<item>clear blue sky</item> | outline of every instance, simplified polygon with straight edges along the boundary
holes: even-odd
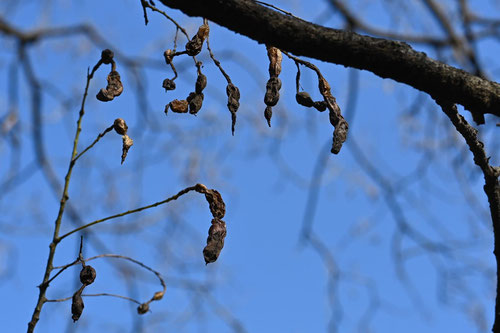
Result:
[[[93,231],[110,252],[130,256],[161,272],[168,286],[164,299],[151,305],[152,312],[138,318],[135,304],[109,297],[87,297],[81,321],[71,323],[70,302],[45,304],[37,331],[114,332],[232,332],[236,320],[249,332],[329,332],[336,326],[339,332],[473,332],[492,325],[495,287],[491,229],[479,172],[472,164],[470,155],[431,100],[408,87],[361,72],[311,60],[320,67],[351,124],[350,140],[339,155],[325,154],[325,143],[330,144],[332,129],[326,116],[295,104],[295,64],[284,57],[281,97],[269,129],[263,116],[268,62],[264,46],[211,24],[211,47],[242,94],[235,136],[231,137],[229,113],[225,105],[225,81],[203,50],[201,57],[208,80],[204,105],[198,116],[163,113],[164,105],[174,98],[184,98],[193,88],[196,72],[191,60],[175,60],[180,74],[175,91],[165,94],[160,82],[173,74],[163,61],[162,51],[173,46],[174,27],[159,14],[149,13],[150,23],[145,27],[139,0],[97,2],[33,1],[9,9],[8,22],[22,29],[88,23],[96,27],[103,38],[123,55],[155,60],[147,69],[137,71],[147,105],[138,102],[137,80],[123,58],[116,58],[125,88],[121,97],[103,105],[93,97],[104,84],[108,67],[99,70],[91,84],[81,140],[80,151],[119,116],[127,121],[134,144],[125,163],[120,166],[121,138],[111,132],[76,164],[69,199],[85,222],[164,199],[183,188],[198,182],[219,190],[226,202],[228,235],[219,261],[205,267],[201,253],[210,221],[208,206],[201,196],[190,193],[172,204],[97,226]],[[0,293],[3,297],[0,314],[3,332],[23,332],[33,312],[59,202],[39,170],[17,187],[0,197]],[[85,37],[51,39],[29,50],[36,73],[51,93],[43,95],[44,140],[47,151],[61,182],[67,165],[87,68],[92,68],[105,45],[97,45]],[[91,262],[97,270],[97,281],[85,290],[89,293],[115,293],[146,301],[160,287],[153,275],[125,263],[126,276],[121,276],[107,258]],[[31,139],[30,94],[21,68],[17,66],[19,81],[18,100],[21,120],[19,170],[30,165],[34,155]],[[308,20],[340,28],[340,22],[323,0],[307,1],[277,1],[273,3]],[[418,12],[410,16],[407,27],[399,20],[388,20],[383,7],[368,4],[358,9],[371,23],[390,28],[430,31],[436,27],[417,22]],[[7,114],[9,104],[8,75],[15,47],[11,39],[2,38],[0,52],[0,118]],[[47,294],[50,299],[72,296],[78,271],[70,269],[52,283]],[[335,263],[327,266],[311,245],[300,241],[304,215]],[[431,253],[399,229],[405,221],[424,238],[452,247],[448,252]],[[76,259],[79,238],[77,234],[61,243],[54,262],[58,266]],[[10,172],[13,155],[9,140],[2,136],[0,143],[0,177]],[[480,45],[484,63],[495,77],[497,46],[487,43]],[[319,100],[314,74],[302,69],[302,86]],[[201,21],[167,9],[193,35]],[[372,176],[371,165],[398,191],[395,200]],[[499,162],[491,125],[482,130],[493,161]],[[93,240],[86,239],[84,257],[101,254]],[[348,104],[349,83],[357,79],[357,104]],[[311,193],[309,184],[316,181],[318,159],[323,168],[321,180]],[[73,228],[67,215],[62,225],[63,233]],[[411,178],[414,170],[424,170],[419,179]],[[68,103],[63,105],[53,96],[64,96]],[[401,207],[404,217],[393,214]],[[179,36],[179,50],[186,40]],[[359,148],[367,160],[359,160]]]

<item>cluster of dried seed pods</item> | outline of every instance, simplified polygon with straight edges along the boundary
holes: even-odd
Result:
[[[123,142],[122,149],[121,164],[123,164],[127,156],[128,152],[130,148],[133,144],[133,140],[127,135],[128,127],[125,121],[121,118],[117,118],[114,122],[113,127],[116,132],[120,135],[122,135],[122,140]]]
[[[203,251],[204,259],[206,264],[214,262],[217,260],[224,245],[224,240],[227,233],[226,228],[226,224],[222,219],[225,214],[225,204],[219,192],[214,189],[208,189],[204,184],[196,184],[196,191],[205,194],[206,199],[209,204],[209,207],[213,217],[208,233],[207,243]]]
[[[348,127],[348,123],[342,116],[340,108],[337,103],[335,97],[332,95],[330,86],[317,67],[311,63],[300,59],[284,52],[288,57],[295,61],[297,67],[296,84],[296,99],[297,103],[306,107],[313,107],[319,111],[322,112],[328,109],[330,123],[334,126],[333,139],[331,151],[334,154],[338,154],[343,144],[347,140]],[[319,91],[323,98],[323,101],[313,101],[310,95],[306,91],[299,92],[300,82],[300,65],[303,65],[315,71],[318,78],[318,85]]]
[[[272,107],[278,103],[280,95],[279,96],[279,91],[281,88],[281,81],[278,77],[281,71],[282,54],[280,50],[274,47],[270,46],[266,46],[269,60],[269,70],[270,78],[266,85],[266,91],[264,101],[267,106],[265,110],[264,115],[270,128],[271,127]]]
[[[203,91],[207,84],[207,78],[201,71],[202,62],[196,62],[197,70],[197,79],[195,85],[195,91],[190,93],[185,100],[178,100],[176,99],[166,105],[164,113],[167,114],[169,109],[176,113],[186,113],[189,111],[190,114],[196,115],[199,111],[201,109],[204,97]]]
[[[72,303],[71,308],[73,321],[76,322],[80,317],[83,311],[84,307],[83,299],[81,295],[85,287],[93,283],[96,277],[96,273],[95,269],[91,266],[86,264],[82,261],[83,268],[80,272],[80,281],[82,285],[74,294],[72,298]]]
[[[121,94],[123,90],[123,86],[120,78],[120,74],[116,70],[116,64],[114,60],[114,52],[108,49],[102,50],[101,56],[100,63],[107,64],[111,64],[111,70],[107,77],[107,88],[101,88],[96,97],[99,101],[107,102],[112,100]]]

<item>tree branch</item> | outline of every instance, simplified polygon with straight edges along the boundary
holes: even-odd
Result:
[[[484,123],[484,114],[488,113],[500,116],[500,85],[427,57],[425,53],[415,51],[406,43],[360,35],[352,32],[328,28],[306,22],[278,12],[249,0],[159,0],[165,5],[171,8],[179,9],[187,15],[206,18],[231,30],[246,36],[260,43],[271,45],[294,54],[355,68],[369,71],[383,78],[389,78],[408,85],[427,93],[435,99],[447,100],[462,105],[471,112],[476,123],[480,124]]]

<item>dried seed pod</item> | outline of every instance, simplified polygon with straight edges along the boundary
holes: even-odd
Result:
[[[91,266],[89,265],[85,265],[87,266],[83,267],[80,273],[80,280],[83,285],[89,285],[93,283],[96,277],[96,273],[95,269]]]
[[[280,95],[279,96],[279,91],[281,87],[281,80],[277,77],[271,77],[268,81],[266,87],[266,92],[264,100],[265,104],[269,106],[274,106],[278,103]]]
[[[308,107],[312,107],[314,104],[314,102],[308,93],[303,91],[304,92],[298,92],[296,95],[296,99],[297,103],[303,106]]]
[[[140,315],[147,313],[149,310],[149,303],[142,303],[142,304],[138,306],[137,310],[138,314],[142,314]]]
[[[83,311],[84,307],[83,298],[82,300],[81,293],[83,289],[82,288],[75,292],[75,293],[72,298],[72,307],[71,305],[72,317],[73,321],[76,322],[80,317]]]
[[[172,63],[174,53],[173,50],[169,49],[168,49],[163,53],[165,60],[166,64],[169,65]]]
[[[324,101],[315,101],[313,105],[314,108],[321,112],[325,111],[327,107],[327,103]]]
[[[209,33],[209,26],[205,24],[204,24],[199,27],[197,34],[187,43],[185,47],[186,49],[186,53],[190,56],[195,56],[200,53],[203,45],[204,40],[205,40]]]
[[[333,142],[332,144],[331,153],[336,154],[338,154],[340,151],[344,142],[346,141],[347,137],[348,129],[348,125],[347,121],[345,121],[343,117],[342,118],[337,124],[335,127],[333,134]]]
[[[267,121],[269,127],[271,127],[272,110],[272,108],[271,106],[267,106],[264,113],[265,118]]]
[[[204,96],[203,93],[199,93],[191,92],[189,96],[186,99],[189,105],[189,113],[192,114],[196,115],[200,109],[201,109]]]
[[[116,132],[121,135],[125,135],[127,133],[128,127],[124,119],[120,118],[116,118],[114,122],[113,127]]]
[[[224,217],[225,213],[225,204],[220,194],[217,190],[212,189],[208,190],[208,189],[203,193],[205,193],[205,197],[207,201],[209,204],[209,208],[214,218],[218,218],[220,219]]]
[[[101,55],[101,59],[102,63],[107,64],[109,64],[113,62],[114,52],[108,49],[106,49],[102,51]]]
[[[175,81],[167,78],[163,81],[162,86],[166,91],[173,90],[175,90],[176,86]]]
[[[207,78],[204,74],[200,73],[199,73],[197,77],[197,80],[195,86],[195,92],[199,94],[203,93],[202,92],[205,88],[207,84]]]
[[[234,135],[235,126],[236,120],[236,113],[240,105],[239,101],[240,97],[240,93],[238,88],[233,84],[229,82],[226,88],[226,92],[228,97],[228,101],[227,106],[230,112],[231,112],[232,122],[232,134]]]
[[[216,261],[224,245],[224,240],[227,233],[226,228],[225,222],[217,218],[214,218],[208,232],[207,244],[203,251],[204,259],[206,264],[211,263]]]
[[[121,94],[123,90],[123,86],[121,82],[119,73],[116,71],[111,71],[107,78],[108,84],[106,89],[102,88],[97,95],[96,98],[101,101],[105,102],[110,101]]]
[[[157,293],[156,291],[152,299],[152,300],[156,300],[154,301],[160,300],[162,299],[164,295],[164,291],[158,291]]]
[[[174,112],[179,113],[187,113],[189,104],[188,101],[184,100],[178,100],[176,99],[174,100],[168,104],[165,110],[165,112],[166,114],[169,108]]]
[[[269,67],[269,73],[271,77],[280,75],[281,70],[282,54],[280,50],[278,48],[270,46],[266,46],[267,50],[268,57],[270,62]]]
[[[126,134],[122,136],[123,143],[122,150],[121,164],[123,164],[127,156],[128,152],[128,151],[133,144],[133,140]]]

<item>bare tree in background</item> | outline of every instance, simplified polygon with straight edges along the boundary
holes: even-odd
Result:
[[[102,241],[100,232],[110,233],[116,247],[130,240],[152,244],[150,253],[163,253],[154,270],[125,254],[125,261],[135,263],[160,277],[163,270],[176,273],[164,280],[185,292],[188,305],[177,314],[180,321],[201,320],[205,305],[235,331],[245,331],[245,323],[236,318],[211,292],[218,273],[213,273],[201,282],[189,278],[193,271],[198,273],[204,268],[191,261],[191,249],[203,239],[184,216],[191,207],[181,205],[96,232],[82,226],[118,210],[126,211],[144,204],[143,182],[149,166],[167,159],[182,167],[176,171],[184,186],[195,183],[206,173],[221,193],[242,190],[224,183],[225,154],[234,148],[234,138],[228,138],[221,144],[212,144],[221,133],[238,132],[241,122],[251,124],[251,138],[266,133],[261,140],[238,142],[251,152],[262,150],[262,141],[270,142],[268,151],[284,182],[291,182],[308,193],[299,239],[319,256],[327,274],[327,290],[331,313],[328,323],[329,331],[338,331],[343,318],[341,289],[350,283],[366,290],[369,305],[359,313],[358,331],[377,330],[370,324],[376,314],[387,307],[384,295],[380,295],[376,280],[343,267],[333,242],[315,223],[320,192],[332,167],[329,161],[348,155],[363,177],[360,186],[366,189],[366,197],[375,196],[396,227],[387,239],[396,273],[416,308],[425,314],[425,304],[409,272],[410,259],[425,257],[437,273],[444,303],[455,305],[483,331],[492,326],[492,332],[500,332],[499,264],[500,258],[500,200],[497,119],[500,114],[500,88],[496,61],[484,56],[487,45],[500,39],[500,9],[495,2],[487,5],[497,11],[489,14],[468,0],[358,1],[325,0],[314,24],[275,4],[246,0],[163,0],[139,1],[134,9],[146,23],[164,19],[173,27],[170,35],[159,42],[163,48],[160,56],[134,57],[124,54],[108,39],[104,27],[87,24],[24,29],[8,18],[23,7],[17,1],[7,1],[0,22],[0,33],[8,46],[3,71],[8,79],[5,108],[0,113],[2,142],[9,148],[8,166],[2,166],[1,197],[5,202],[28,184],[31,177],[41,174],[55,198],[66,205],[64,212],[73,229],[54,238],[55,243],[79,231],[101,258],[111,258],[110,241]],[[60,109],[51,117],[69,120],[63,125],[74,130],[74,111],[80,109],[84,77],[74,78],[70,68],[59,73],[73,88],[43,79],[37,71],[41,44],[59,39],[90,42],[95,60],[96,49],[112,49],[121,75],[126,76],[137,99],[137,126],[130,131],[152,145],[151,152],[141,151],[132,169],[120,171],[110,164],[111,155],[99,155],[99,145],[108,145],[104,138],[93,150],[93,156],[80,161],[85,167],[73,182],[78,191],[68,197],[66,192],[64,156],[58,142],[48,142],[45,132],[52,124],[43,99],[53,99]],[[364,112],[377,112],[381,123],[387,121],[387,113],[401,112],[401,140],[406,140],[409,157],[417,161],[411,171],[390,167],[390,142],[373,145],[377,152],[368,152],[367,141],[355,128],[354,114],[361,118]],[[280,139],[293,125],[309,132],[329,121],[330,137],[318,154],[310,179],[295,171],[282,155]],[[404,101],[400,110],[357,110],[357,101],[363,98],[360,69],[420,91]],[[269,67],[252,69],[252,56],[239,54],[236,48],[214,44],[212,31],[217,24],[267,46],[255,45],[256,49],[266,49]],[[450,222],[425,201],[438,201],[451,182],[460,189],[463,206],[456,208],[475,216],[465,237],[454,230],[452,223],[466,223],[467,219]],[[227,111],[225,116],[219,115],[186,132],[184,124],[163,120],[173,113],[202,114],[211,93]],[[227,65],[233,58],[262,85],[262,111],[245,105],[244,85],[253,83],[237,82]],[[139,304],[139,313],[147,313],[146,301],[136,301],[134,295],[142,295],[139,282],[150,281],[121,262],[110,267],[125,280],[127,299]],[[278,106],[288,93],[302,107],[329,114],[326,118],[304,125]],[[345,99],[335,94],[337,80],[328,76],[319,61],[345,66],[348,80]],[[69,300],[67,293],[48,301],[44,293],[56,273],[51,266],[42,282],[40,296],[29,329],[33,330],[46,302]],[[484,309],[483,295],[469,284],[479,281],[486,285],[496,278],[496,309]],[[335,241],[337,249],[374,227],[372,223],[357,223]],[[475,255],[485,239],[493,239],[496,268],[491,267]],[[5,233],[28,232],[50,234],[53,226],[49,223],[42,226],[6,224]],[[99,133],[114,129],[103,116],[96,116],[91,132],[81,138],[91,143]],[[377,18],[364,16],[361,8],[368,3],[377,5],[386,13],[388,24],[381,24]],[[76,251],[61,258],[68,263],[84,265],[95,257],[84,259],[82,245],[74,238]],[[134,321],[134,331],[163,326],[162,313],[153,315],[149,322]],[[148,90],[161,88],[168,92],[161,109],[147,98]],[[294,92],[281,90],[285,67],[295,72]],[[184,17],[181,25],[171,16],[172,8],[196,18],[196,28],[184,29],[190,19]],[[148,81],[147,70],[169,72],[161,87]],[[193,91],[178,99],[169,98],[181,79]],[[443,168],[446,175],[438,185],[429,174]],[[431,192],[425,200],[414,195],[413,186]],[[210,63],[219,72],[219,78],[203,74]],[[44,215],[34,200],[30,201],[33,216]],[[473,190],[480,174],[485,194]],[[201,139],[209,145],[205,151],[193,148]],[[92,187],[89,180],[103,179],[104,187]],[[484,313],[494,311],[494,323],[487,322]],[[19,97],[23,88],[28,90],[29,102]],[[94,198],[104,198],[103,207],[96,207]],[[327,28],[331,19],[343,29]],[[33,157],[25,158],[29,140]],[[115,140],[105,149],[116,152]],[[165,157],[154,154],[167,146]],[[191,189],[204,193],[208,189],[195,186]],[[76,281],[77,297],[84,290]],[[16,251],[7,243],[6,247],[10,256]],[[86,94],[93,71],[87,77]],[[60,266],[61,273],[72,266]],[[168,215],[169,224],[160,223]],[[108,90],[113,83],[108,75]],[[72,164],[80,156],[74,153]],[[137,316],[135,304],[131,316]],[[59,137],[68,136],[60,129]],[[160,300],[156,293],[150,300]],[[215,220],[218,216],[209,205]]]

